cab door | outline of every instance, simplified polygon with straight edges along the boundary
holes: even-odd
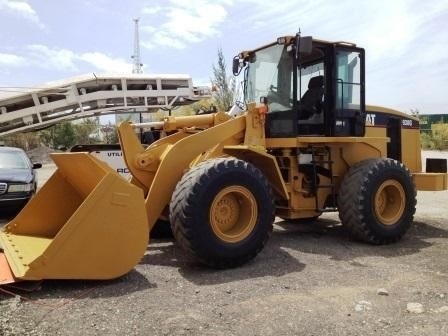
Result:
[[[359,48],[351,47],[335,47],[334,78],[334,95],[335,99],[334,108],[335,106],[333,125],[333,136],[364,136],[365,110],[365,89],[364,50]]]

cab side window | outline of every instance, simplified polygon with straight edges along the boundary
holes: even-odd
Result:
[[[353,110],[359,110],[361,102],[361,65],[359,52],[347,51],[341,51],[343,50],[337,52],[336,58],[337,62],[337,89],[336,108],[342,110],[352,109]]]

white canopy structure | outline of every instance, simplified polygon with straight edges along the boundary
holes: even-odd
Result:
[[[137,74],[116,75],[106,74],[99,75],[89,74],[73,78],[48,83],[40,87],[27,89],[19,88],[9,88],[8,92],[0,93],[0,135],[10,134],[22,131],[43,129],[56,123],[63,121],[95,116],[120,113],[138,113],[155,111],[161,108],[170,109],[175,106],[188,104],[210,96],[210,90],[206,87],[194,87],[190,75],[159,75]]]

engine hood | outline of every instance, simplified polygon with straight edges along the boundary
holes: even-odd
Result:
[[[26,183],[30,183],[33,179],[33,174],[30,170],[26,169],[0,169],[0,182],[13,182]]]

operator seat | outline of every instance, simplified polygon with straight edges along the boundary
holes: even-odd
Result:
[[[324,86],[323,88],[324,80],[324,76],[320,75],[311,78],[308,84],[308,90],[304,94],[301,99],[300,104],[300,109],[299,120],[308,119],[316,114],[320,115],[322,112],[322,101],[324,93]]]

